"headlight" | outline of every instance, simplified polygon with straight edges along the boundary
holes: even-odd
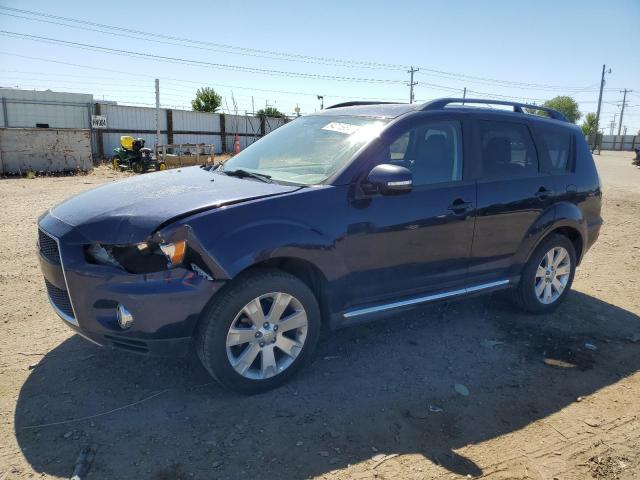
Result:
[[[185,259],[187,248],[186,241],[181,240],[171,243],[165,243],[145,242],[126,246],[94,244],[85,248],[85,256],[89,262],[104,265],[119,267],[131,273],[149,273],[161,271],[181,265]]]
[[[180,265],[184,259],[186,251],[186,241],[181,240],[176,242],[165,244],[160,244],[159,246],[161,250],[167,258],[171,266]]]

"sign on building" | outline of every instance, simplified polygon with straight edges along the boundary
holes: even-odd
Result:
[[[106,116],[100,115],[91,115],[91,125],[93,129],[106,129],[107,127],[107,123]]]

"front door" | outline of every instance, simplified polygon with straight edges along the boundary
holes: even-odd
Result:
[[[364,200],[353,200],[351,207],[351,221],[347,229],[346,267],[351,273],[346,288],[345,307],[378,303],[424,293],[447,290],[462,286],[465,281],[473,233],[476,190],[475,181],[463,179],[463,147],[461,122],[454,118],[440,120],[420,121],[396,132],[382,149],[384,153],[377,163],[395,163],[406,167],[413,172],[413,189],[410,193],[395,195],[374,195]]]

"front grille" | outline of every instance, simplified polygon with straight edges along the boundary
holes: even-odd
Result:
[[[58,245],[56,241],[42,230],[38,228],[38,240],[39,250],[41,254],[51,261],[57,264],[60,264],[60,257]]]
[[[49,282],[45,279],[46,286],[48,295],[51,301],[54,305],[56,307],[65,314],[74,319],[74,313],[71,304],[70,298],[66,290],[62,290],[56,287]]]

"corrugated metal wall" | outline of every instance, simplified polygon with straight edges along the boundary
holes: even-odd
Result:
[[[107,117],[107,129],[103,134],[104,155],[108,157],[112,155],[113,149],[119,147],[119,139],[121,135],[131,135],[137,137],[144,138],[148,147],[153,148],[155,143],[155,108],[133,107],[108,104],[100,104],[100,113]],[[161,144],[205,143],[215,145],[215,154],[223,151],[220,114],[216,114],[179,110],[171,110],[173,140],[169,142],[167,132],[167,109],[160,109],[160,116]],[[257,117],[225,114],[225,121],[226,151],[233,151],[236,133],[240,134],[240,144],[242,150],[261,137],[261,119]],[[265,134],[285,124],[285,119],[273,118],[266,118],[265,123]]]
[[[99,157],[102,152],[108,159],[113,153],[113,149],[119,147],[121,135],[129,135],[145,139],[147,147],[154,148],[156,141],[156,114],[161,132],[159,142],[163,144],[198,143],[214,144],[216,153],[234,150],[235,134],[240,134],[240,147],[244,149],[261,137],[261,118],[252,116],[224,115],[224,129],[226,145],[222,145],[222,129],[221,114],[216,114],[179,110],[171,110],[171,125],[168,125],[167,109],[160,109],[157,113],[155,108],[117,105],[109,102],[100,102],[93,104],[93,95],[58,92],[9,89],[0,89],[0,96],[2,103],[0,110],[0,127],[25,127],[32,128],[39,124],[46,124],[51,128],[90,128],[90,116],[99,110],[100,115],[106,116],[107,130],[93,130],[90,138],[94,156]],[[265,118],[264,134],[270,132],[286,123],[285,119]]]
[[[85,94],[62,92],[27,90],[4,88],[0,88],[0,97],[3,97],[9,100],[38,101],[65,103],[80,103],[82,104],[93,103],[93,94]]]
[[[222,150],[221,135],[191,134],[174,134],[173,144],[178,144],[213,144],[215,153],[219,153],[223,151]]]
[[[114,129],[121,129],[133,132],[137,131],[156,130],[156,108],[126,106],[107,104],[100,104],[101,115],[107,116],[107,127],[109,130]],[[166,119],[166,109],[159,109],[159,123],[161,131],[166,130],[167,126]]]
[[[174,131],[220,132],[220,116],[217,114],[179,110],[172,110],[173,120],[173,127]]]
[[[11,89],[0,89],[0,97],[3,103],[0,115],[0,127],[19,127],[34,128],[38,124],[48,124],[50,128],[89,128],[90,110],[93,104],[93,96],[89,94],[81,94],[46,91],[38,91]],[[3,118],[5,109],[7,118]]]
[[[640,146],[640,136],[628,135],[619,135],[621,136],[613,135],[603,135],[602,140],[602,144],[601,146],[603,150],[633,150],[634,147]]]
[[[266,118],[265,127],[265,133],[269,133],[283,125],[284,125],[285,121],[285,120],[281,118],[276,118],[268,117]]]
[[[103,133],[103,145],[105,157],[113,154],[113,149],[120,147],[120,136],[129,135],[138,138],[144,138],[146,147],[154,149],[156,141],[156,109],[144,107],[125,106],[100,103],[100,114],[106,116],[108,133]],[[166,109],[160,109],[158,119],[161,132],[166,132],[167,126],[167,118]],[[159,143],[167,143],[167,137],[166,133],[161,133]]]
[[[35,103],[19,103],[12,101],[7,101],[6,106],[7,116],[9,120],[9,127],[22,127],[33,128],[40,124],[45,124],[52,128],[89,128],[89,116],[88,105],[75,106],[69,105],[59,105]]]

